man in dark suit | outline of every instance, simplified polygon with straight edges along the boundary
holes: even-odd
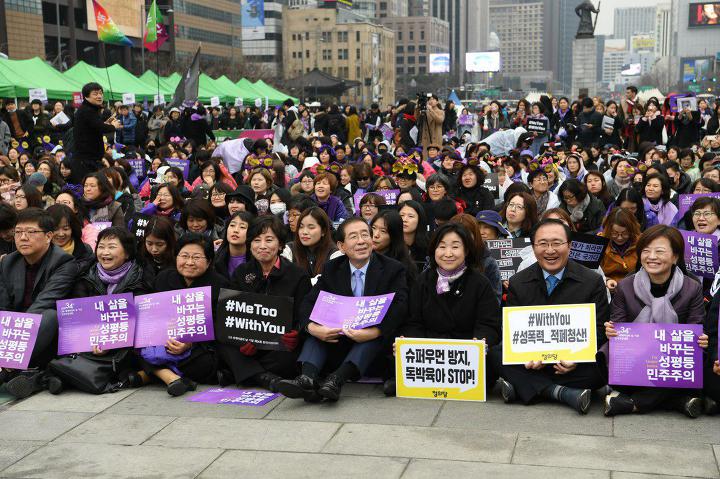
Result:
[[[596,304],[596,325],[598,348],[605,342],[604,323],[609,320],[610,312],[605,285],[599,274],[569,259],[571,231],[567,225],[557,219],[546,219],[537,224],[532,234],[532,244],[537,263],[513,276],[509,282],[507,306],[524,306],[592,303]],[[531,361],[524,365],[502,365],[502,344],[491,349],[489,360],[500,376],[502,398],[509,403],[519,398],[526,405],[543,399],[559,401],[567,404],[582,414],[586,414],[589,408],[593,390],[606,385],[603,376],[595,363],[577,363],[562,361],[552,366],[544,364],[540,361]]]
[[[281,381],[278,385],[279,392],[290,398],[303,398],[308,401],[317,401],[323,398],[332,401],[338,400],[342,386],[347,380],[358,380],[382,350],[394,340],[396,330],[407,313],[408,288],[406,282],[405,268],[400,262],[372,252],[371,236],[368,224],[360,218],[354,217],[345,221],[338,230],[338,247],[345,255],[332,260],[325,265],[322,275],[304,301],[299,312],[301,329],[308,334],[298,359],[302,367],[301,375],[295,379]],[[368,296],[395,293],[392,303],[380,325],[357,330],[330,328],[314,322],[309,318],[320,291],[346,296]],[[331,372],[322,382],[318,382],[319,375],[324,369]]]
[[[56,301],[68,297],[79,274],[77,264],[73,257],[51,242],[55,225],[53,218],[45,211],[38,208],[28,208],[19,212],[14,232],[15,243],[17,250],[5,256],[0,264],[0,310],[33,313],[42,315],[40,326],[29,366],[36,368],[45,366],[55,355],[56,348],[52,346],[58,330]],[[42,389],[43,374],[36,369],[25,371],[3,369],[0,373],[0,383],[5,382],[7,391],[18,398],[24,398]]]

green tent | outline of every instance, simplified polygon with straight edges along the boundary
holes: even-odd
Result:
[[[136,77],[119,65],[115,64],[106,69],[92,66],[82,61],[81,61],[64,73],[66,76],[82,84],[92,81],[94,81],[102,85],[106,93],[106,97],[115,100],[122,100],[123,93],[131,93],[135,94],[137,102],[141,102],[145,97],[152,102],[157,89],[154,89],[147,84]],[[108,82],[108,74],[110,78]]]
[[[242,89],[235,84],[228,78],[224,75],[215,80],[215,85],[219,88],[227,95],[233,97],[232,105],[236,104],[234,100],[236,98],[242,98],[244,104],[251,104],[254,99],[249,96],[246,91]]]
[[[199,99],[201,102],[209,104],[211,97],[218,97],[221,103],[232,102],[234,103],[235,96],[225,91],[222,87],[218,85],[214,79],[205,73],[201,73],[199,80]]]
[[[151,70],[148,70],[138,78],[156,91],[158,87],[158,79],[159,83],[160,92],[167,97],[168,95],[174,95],[175,86],[170,86],[165,78],[159,77],[156,73]],[[170,101],[167,99],[166,97],[166,101]]]
[[[251,99],[251,104],[253,104],[256,98],[261,98],[264,102],[264,98],[266,95],[257,88],[256,88],[254,84],[245,78],[242,78],[235,84],[244,91],[248,92],[247,97]]]
[[[73,92],[80,92],[83,84],[68,78],[40,58],[36,57],[31,59],[21,60],[0,59],[0,89],[4,96],[24,98],[29,96],[28,89],[41,88],[46,89],[48,98],[53,99],[71,100]]]
[[[292,99],[297,104],[299,100],[283,92],[278,90],[264,82],[261,78],[253,84],[257,89],[266,92],[266,96],[268,96],[271,104],[278,105],[282,104],[288,98]]]

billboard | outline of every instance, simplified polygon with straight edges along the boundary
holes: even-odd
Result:
[[[145,0],[103,0],[100,2],[122,33],[129,37],[141,38],[145,20],[146,20],[145,4]],[[88,30],[96,32],[97,31],[92,0],[86,0],[87,22]]]
[[[642,67],[640,63],[634,63],[628,64],[623,65],[621,73],[622,76],[635,76],[640,75],[642,71]]]
[[[450,53],[431,53],[429,56],[429,73],[448,73],[450,70]]]
[[[702,57],[696,58],[682,58],[681,61],[682,83],[688,83],[694,81],[692,80],[702,81],[703,78],[708,76],[712,70],[713,62],[713,57]]]
[[[265,39],[265,27],[264,0],[241,0],[241,14],[242,36],[242,40],[261,40]]]
[[[467,52],[465,57],[466,69],[467,72],[498,72],[500,69],[500,52],[496,51],[491,52]]]
[[[713,26],[711,27],[716,27],[720,26],[720,1],[716,1],[714,2],[702,2],[689,4],[689,16],[688,27],[691,28]]]
[[[654,50],[655,46],[655,38],[651,35],[633,35],[630,40],[631,46],[631,51]]]

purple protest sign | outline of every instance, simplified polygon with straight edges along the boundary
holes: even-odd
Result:
[[[619,385],[700,389],[703,385],[703,353],[697,342],[699,336],[703,334],[703,326],[698,324],[640,323],[615,323],[618,336],[609,338],[609,385]]]
[[[395,293],[375,296],[353,297],[342,296],[321,291],[310,315],[310,319],[315,322],[331,328],[352,329],[361,329],[376,325],[381,323],[391,304]]]
[[[171,158],[166,158],[165,160],[170,167],[177,167],[182,170],[184,179],[187,180],[189,173],[190,164],[190,160],[185,159]]]
[[[702,193],[700,194],[683,194],[679,195],[678,200],[678,210],[677,217],[682,218],[685,214],[691,208],[693,203],[699,198],[704,197],[712,197],[720,199],[720,193]]]
[[[0,367],[12,369],[24,369],[28,367],[35,344],[42,316],[37,314],[0,311]]]
[[[392,140],[394,134],[394,130],[388,125],[386,124],[382,124],[379,128],[379,129],[382,133],[385,140],[390,141]]]
[[[279,394],[260,390],[243,390],[220,388],[211,388],[190,397],[186,400],[193,402],[198,402],[210,404],[228,404],[244,406],[262,406],[270,402],[280,396]]]
[[[185,289],[137,296],[135,300],[137,315],[134,344],[136,348],[164,345],[168,339],[173,338],[182,342],[198,342],[214,340],[211,298],[211,287],[206,287]]]
[[[127,159],[128,162],[134,171],[138,178],[144,178],[146,173],[145,170],[145,159]]]
[[[93,346],[97,346],[102,350],[108,350],[129,347],[133,347],[136,317],[132,292],[123,294],[61,300],[56,301],[59,327],[58,332],[58,355],[93,351]]]
[[[714,278],[715,273],[720,265],[718,254],[718,238],[713,235],[706,234],[690,231],[681,231],[680,231],[685,241],[685,261],[687,269],[693,273],[706,278]]]
[[[379,190],[371,192],[356,192],[353,197],[354,200],[355,210],[359,215],[360,211],[360,207],[359,206],[360,202],[364,196],[370,193],[378,194],[383,197],[388,205],[394,205],[397,203],[397,199],[400,194],[400,189],[389,189],[387,190]]]

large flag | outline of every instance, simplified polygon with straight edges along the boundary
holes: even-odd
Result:
[[[192,106],[198,98],[200,67],[200,63],[199,58],[201,47],[199,46],[195,54],[190,66],[178,84],[175,91],[171,107],[180,107],[181,105]]]
[[[104,43],[126,46],[131,46],[133,45],[132,41],[123,34],[104,8],[95,0],[93,0],[93,6],[97,28],[98,39]]]
[[[163,22],[163,17],[159,8],[157,7],[156,0],[153,0],[153,2],[148,13],[146,27],[146,31],[144,39],[144,45],[150,52],[156,52],[169,37],[168,32]]]

